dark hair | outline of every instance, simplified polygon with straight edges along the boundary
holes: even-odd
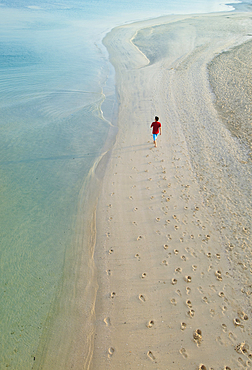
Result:
[[[155,120],[158,121],[159,119],[159,117],[157,116],[155,116]]]

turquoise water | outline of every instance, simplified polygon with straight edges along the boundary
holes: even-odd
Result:
[[[101,154],[114,116],[115,98],[113,74],[106,51],[101,42],[104,35],[114,26],[128,22],[171,13],[200,13],[231,9],[216,1],[157,1],[153,2],[138,0],[131,2],[110,0],[83,1],[65,0],[55,4],[52,0],[43,1],[9,0],[0,2],[0,191],[0,230],[1,325],[0,329],[1,343],[0,368],[29,369],[36,353],[49,311],[62,278],[66,250],[72,247],[80,192],[92,166]]]

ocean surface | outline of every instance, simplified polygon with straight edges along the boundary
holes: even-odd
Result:
[[[62,281],[66,252],[73,247],[78,205],[83,188],[88,182],[93,169],[102,155],[110,127],[116,125],[116,99],[113,70],[108,60],[108,55],[101,41],[109,30],[118,25],[169,14],[205,13],[235,9],[222,0],[158,0],[154,1],[144,0],[127,1],[109,0],[62,0],[58,2],[51,0],[1,0],[0,5],[0,206],[0,280],[1,285],[0,326],[1,347],[0,360],[0,369],[31,369],[42,335],[46,335],[46,321]]]

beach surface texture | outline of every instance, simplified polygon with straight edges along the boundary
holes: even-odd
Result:
[[[219,13],[203,15],[170,16],[115,28],[103,39],[116,71],[116,82],[119,105],[118,124],[119,129],[106,170],[98,203],[96,218],[96,242],[94,254],[98,286],[95,306],[94,347],[90,368],[94,370],[143,369],[191,370],[195,369],[246,369],[252,365],[251,262],[251,117],[252,13]],[[157,148],[154,148],[150,126],[155,115],[159,116],[163,134],[157,138]]]

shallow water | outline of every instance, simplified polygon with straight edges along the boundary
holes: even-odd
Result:
[[[216,1],[195,1],[189,5],[187,1],[160,1],[159,5],[140,0],[133,3],[106,1],[73,2],[63,1],[59,4],[50,0],[42,2],[17,0],[8,2],[2,1],[0,5],[1,22],[0,30],[0,167],[1,211],[0,215],[1,231],[1,284],[2,288],[1,337],[2,346],[0,368],[25,369],[31,368],[51,306],[63,278],[63,268],[66,251],[71,248],[75,230],[80,191],[92,167],[102,152],[114,114],[115,98],[113,72],[108,62],[107,54],[101,42],[103,35],[112,27],[125,22],[172,13],[210,12],[226,9]],[[101,105],[106,96],[106,104]]]

